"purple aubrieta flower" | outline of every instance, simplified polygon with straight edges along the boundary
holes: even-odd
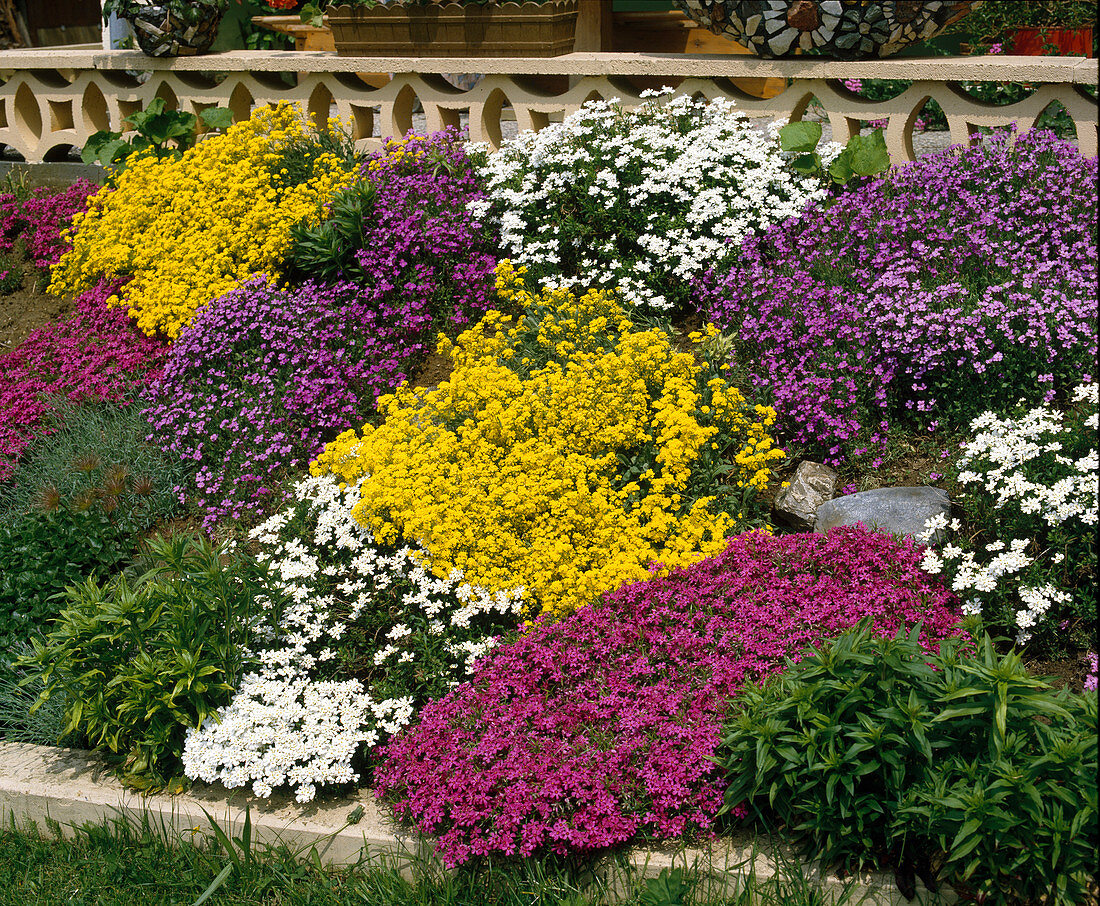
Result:
[[[891,424],[924,431],[932,424],[959,428],[984,409],[1050,400],[1094,371],[1097,352],[1096,158],[1084,159],[1075,147],[1046,131],[1003,133],[978,146],[930,155],[824,205],[818,204],[743,245],[741,258],[727,274],[709,274],[697,288],[697,302],[706,318],[737,335],[736,353],[756,384],[772,395],[786,438],[837,463],[853,457],[860,446],[869,458],[882,451]]]
[[[188,492],[203,512],[207,530],[221,517],[257,517],[282,500],[276,489],[291,470],[301,469],[339,432],[362,423],[373,410],[377,397],[393,389],[406,378],[411,365],[427,351],[425,327],[406,324],[400,309],[379,309],[372,294],[355,284],[307,285],[296,289],[280,289],[257,277],[203,308],[172,347],[162,376],[146,393],[147,414],[155,440],[193,464],[195,471]]]

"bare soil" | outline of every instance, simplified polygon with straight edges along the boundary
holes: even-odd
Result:
[[[34,277],[27,275],[23,289],[6,296],[0,296],[0,354],[14,349],[34,330],[72,310],[73,306],[71,300],[60,298],[44,292],[41,279],[36,285]]]

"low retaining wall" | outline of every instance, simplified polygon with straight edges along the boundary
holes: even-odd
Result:
[[[231,837],[240,835],[247,808],[254,838],[258,843],[281,843],[305,853],[315,846],[323,862],[332,865],[349,865],[365,859],[388,860],[410,876],[410,857],[422,863],[433,858],[429,842],[396,826],[382,814],[369,793],[299,805],[288,794],[263,801],[242,791],[196,783],[187,793],[142,795],[125,789],[114,777],[104,759],[85,751],[0,742],[0,812],[21,826],[30,821],[43,828],[47,819],[58,822],[65,833],[78,826],[122,817],[140,821],[143,815],[184,841],[209,831],[211,818]],[[703,882],[714,894],[736,895],[751,870],[760,883],[780,872],[767,844],[754,845],[748,840],[737,843],[721,841],[707,848],[640,848],[630,851],[628,861],[634,878],[656,877],[664,867],[685,866],[707,877]],[[803,872],[835,903],[850,884],[848,904],[871,906],[909,906],[890,877],[869,873],[846,882],[823,875],[814,867],[803,866]],[[630,881],[609,857],[598,862],[593,873],[624,899],[631,894]],[[945,889],[937,899],[919,883],[916,904],[954,903],[957,897]],[[348,826],[347,817],[361,805],[363,812],[357,823]],[[789,864],[798,857],[785,847],[782,861]]]
[[[327,116],[332,106],[351,126],[362,150],[378,147],[384,137],[407,134],[412,129],[414,109],[423,108],[428,131],[458,124],[466,114],[472,139],[500,146],[502,113],[512,111],[519,129],[537,129],[591,99],[617,97],[629,106],[640,102],[641,89],[672,83],[680,92],[733,99],[751,118],[800,120],[814,96],[823,104],[835,139],[844,141],[858,130],[860,120],[887,119],[886,142],[893,162],[914,160],[913,131],[922,107],[933,97],[946,113],[952,142],[963,143],[980,128],[1016,123],[1027,130],[1051,103],[1061,103],[1075,123],[1079,147],[1087,157],[1097,154],[1097,105],[1081,86],[1098,84],[1096,62],[1082,57],[984,57],[835,61],[812,57],[770,61],[748,56],[622,53],[574,53],[548,59],[420,58],[347,58],[327,52],[236,51],[199,57],[155,59],[135,51],[0,50],[0,142],[30,161],[58,159],[102,128],[119,131],[122,118],[161,96],[172,106],[195,112],[209,105],[229,105],[237,120],[246,119],[256,104],[295,101],[313,116]],[[1031,97],[1006,107],[972,99],[959,84],[978,81],[1012,81],[1037,85]],[[913,85],[894,100],[871,102],[844,88],[844,79],[912,79]],[[787,89],[773,98],[756,98],[736,88],[732,79],[775,78],[791,80]],[[442,74],[483,76],[465,91],[444,79]]]

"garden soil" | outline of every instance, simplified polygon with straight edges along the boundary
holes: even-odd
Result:
[[[28,277],[28,284],[21,290],[6,296],[0,296],[0,354],[12,350],[36,329],[74,309],[71,300],[63,299],[41,291],[38,287],[30,286]]]

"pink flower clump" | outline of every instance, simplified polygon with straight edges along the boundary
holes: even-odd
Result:
[[[922,638],[927,647],[955,631],[958,619],[953,596],[919,569],[922,549],[912,542],[850,526],[821,534],[770,535],[751,533],[732,538],[725,552],[691,567],[622,588],[558,623],[539,620],[513,643],[498,647],[479,663],[471,680],[422,710],[417,723],[389,743],[375,775],[379,796],[422,832],[437,836],[439,853],[450,865],[492,854],[566,853],[610,846],[644,833],[666,838],[711,830],[724,787],[712,761],[731,699],[745,683],[773,673],[801,651],[870,617],[877,631],[890,636],[903,624],[923,623]]]
[[[124,307],[107,307],[106,302],[120,284],[104,281],[77,298],[74,312],[33,332],[15,349],[0,356],[0,481],[10,476],[20,455],[33,437],[45,431],[46,419],[58,397],[74,402],[118,400],[124,398],[133,387],[160,372],[167,344],[144,336],[134,326]]]
[[[18,236],[23,236],[28,259],[38,268],[47,268],[57,263],[69,244],[61,239],[61,232],[69,227],[74,214],[85,210],[88,197],[98,191],[100,187],[89,180],[81,179],[64,189],[35,188],[29,198],[21,200],[12,193],[0,194],[0,250],[10,250]]]

